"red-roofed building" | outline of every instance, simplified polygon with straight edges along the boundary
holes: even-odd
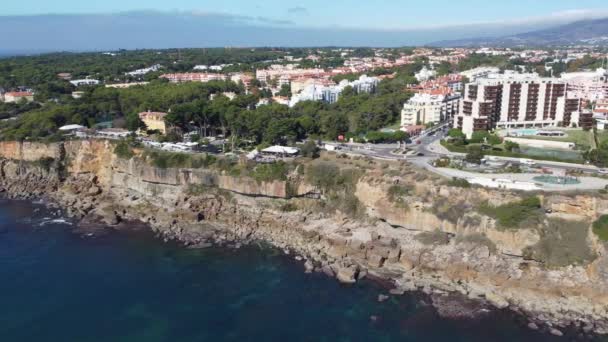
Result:
[[[410,86],[408,90],[416,92],[425,94],[438,95],[447,95],[456,93],[460,93],[462,89],[462,76],[458,74],[451,74],[447,75],[441,76],[434,79],[423,82],[417,85]]]
[[[425,131],[426,126],[422,125],[409,125],[405,126],[402,126],[400,130],[406,132],[410,137],[414,137],[419,135],[421,134],[424,129]]]
[[[8,103],[16,103],[24,100],[28,102],[30,102],[34,101],[34,94],[31,92],[8,92],[3,95],[3,102]]]

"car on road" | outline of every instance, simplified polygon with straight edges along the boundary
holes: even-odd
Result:
[[[533,161],[529,159],[525,159],[523,158],[519,160],[519,163],[523,165],[532,166],[534,166],[536,163]]]
[[[597,172],[600,174],[607,175],[608,173],[608,169],[604,168],[600,169],[599,168]]]
[[[416,156],[420,157],[424,156],[424,153],[420,152],[416,154],[418,155]]]

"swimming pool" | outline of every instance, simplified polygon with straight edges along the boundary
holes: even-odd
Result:
[[[517,129],[515,130],[509,130],[509,132],[511,135],[522,136],[533,136],[537,135],[538,131],[537,129]]]

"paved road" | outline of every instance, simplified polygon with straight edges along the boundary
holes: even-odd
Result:
[[[467,178],[476,177],[503,178],[521,181],[533,181],[533,177],[539,174],[511,174],[497,175],[483,174],[436,168],[432,166],[431,162],[441,156],[453,157],[465,155],[461,153],[450,152],[439,143],[448,134],[443,128],[447,125],[443,125],[433,130],[433,133],[428,132],[418,137],[412,139],[412,143],[407,145],[408,149],[412,150],[409,155],[405,156],[402,151],[404,146],[396,144],[379,144],[375,145],[355,144],[347,144],[347,148],[344,152],[368,156],[375,158],[390,160],[405,160],[417,166],[446,177],[456,177]],[[545,168],[575,170],[590,174],[597,174],[599,169],[595,166],[589,165],[547,161],[540,161],[534,160],[535,166]],[[550,191],[579,189],[583,190],[604,188],[608,183],[598,178],[582,177],[580,185],[567,186],[555,185],[546,185],[545,189]],[[491,157],[497,160],[520,163],[520,158],[500,157]]]

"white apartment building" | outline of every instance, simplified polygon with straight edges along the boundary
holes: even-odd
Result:
[[[419,72],[415,74],[415,78],[420,82],[426,81],[436,76],[436,71],[431,69],[427,69],[425,65]]]
[[[155,72],[161,69],[163,67],[159,64],[158,64],[151,66],[151,67],[139,69],[129,72],[125,73],[125,75],[136,77],[134,76],[142,76],[146,74],[151,72]]]
[[[171,83],[194,82],[204,82],[202,83],[218,80],[222,81],[227,79],[227,75],[212,73],[173,73],[169,74],[164,74],[159,77],[161,78],[168,79]]]
[[[461,72],[460,75],[466,77],[470,82],[474,82],[478,80],[478,79],[485,78],[492,74],[496,74],[500,72],[500,69],[496,67],[480,67]]]
[[[367,77],[366,75],[362,75],[359,79],[349,83],[348,80],[343,80],[337,85],[319,85],[315,83],[306,86],[300,93],[293,96],[290,101],[289,106],[292,107],[300,101],[323,101],[330,104],[337,102],[341,93],[346,87],[351,86],[355,92],[363,92],[370,93],[375,91],[378,83],[379,83],[379,79],[375,77]]]
[[[84,79],[74,80],[70,81],[71,84],[77,87],[79,86],[88,85],[97,85],[101,82],[98,80],[92,79],[86,78],[88,79]]]
[[[422,124],[443,122],[452,118],[458,113],[460,95],[435,95],[420,93],[414,95],[409,101],[404,104],[401,114],[401,126],[403,127]]]
[[[592,102],[596,102],[600,100],[608,99],[608,70],[599,67],[596,71],[581,72],[563,73],[561,76],[562,79],[568,82],[568,93],[573,96],[581,98]]]
[[[580,111],[582,106],[582,99],[567,96],[567,83],[563,80],[555,78],[543,78],[526,75],[509,74],[501,78],[482,79],[466,85],[463,98],[460,102],[459,112],[454,121],[454,128],[460,128],[469,139],[475,130],[492,130],[496,128],[561,126],[585,126],[589,124],[587,115],[576,116],[572,114]]]

